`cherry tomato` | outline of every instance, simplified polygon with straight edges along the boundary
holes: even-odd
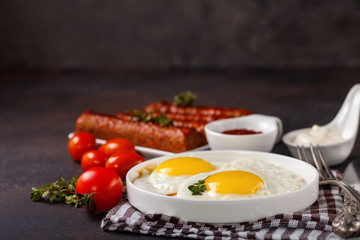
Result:
[[[140,163],[145,161],[145,159],[141,156],[136,153],[132,152],[117,152],[119,153],[115,153],[109,157],[105,165],[106,168],[111,169],[117,172],[121,178],[121,179],[125,180],[126,175],[129,170],[134,166]]]
[[[123,191],[123,186],[122,181],[118,174],[112,170],[102,167],[95,167],[86,171],[80,175],[76,184],[76,192],[83,195],[86,193],[90,194],[95,193],[91,195],[95,203],[95,210],[98,212],[106,211],[111,209],[118,203],[121,198]]]
[[[98,150],[88,150],[90,151],[86,151],[82,156],[81,161],[81,166],[84,171],[89,169],[93,167],[104,167],[107,159],[105,154],[102,152]]]
[[[82,154],[88,150],[94,149],[96,148],[96,144],[95,137],[88,133],[84,132],[76,132],[73,136],[68,142],[68,151],[70,155],[74,160],[79,161],[81,160]]]
[[[131,142],[126,139],[120,138],[115,138],[110,140],[109,140],[99,148],[99,152],[100,151],[104,152],[107,157],[109,157],[113,154],[118,152],[122,152],[129,151],[135,152],[135,147]]]

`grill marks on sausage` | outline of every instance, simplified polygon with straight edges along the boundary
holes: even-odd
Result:
[[[181,107],[165,101],[160,101],[155,103],[154,103],[145,107],[145,111],[151,111],[163,113],[169,113],[187,115],[198,115],[213,116],[217,117],[218,116],[222,116],[226,118],[233,117],[238,117],[251,114],[253,113],[249,110],[238,108],[226,108],[218,107],[198,106],[194,107],[194,106]]]
[[[108,140],[117,137],[126,138],[134,144],[140,146],[152,148],[176,153],[190,150],[201,146],[207,144],[204,128],[207,123],[214,120],[242,116],[251,114],[253,112],[243,109],[212,107],[179,107],[165,101],[161,101],[147,106],[144,110],[153,112],[154,118],[163,114],[168,118],[173,120],[173,126],[160,126],[159,124],[150,122],[140,122],[129,113],[118,113],[113,115],[96,113],[92,111],[88,111],[80,115],[76,122],[76,131],[87,132],[91,133],[97,138]]]
[[[81,114],[77,120],[76,125],[76,131],[87,132],[92,134],[97,138],[108,140],[114,138],[119,137],[127,139],[137,146],[142,146],[176,153],[186,151],[206,144],[206,139],[204,135],[192,128],[169,126],[161,127],[157,124],[153,123],[146,123],[129,120],[120,119],[114,115],[108,115],[96,113],[89,111],[88,112]]]

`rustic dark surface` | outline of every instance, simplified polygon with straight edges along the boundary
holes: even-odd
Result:
[[[0,124],[1,128],[0,141],[0,214],[1,218],[0,231],[0,239],[163,239],[158,237],[154,237],[122,232],[118,233],[103,232],[100,228],[100,222],[104,214],[93,215],[82,209],[76,209],[60,203],[51,204],[44,202],[33,203],[29,197],[32,187],[39,187],[63,177],[69,179],[73,176],[81,174],[81,167],[67,155],[67,134],[73,131],[77,115],[89,109],[106,113],[112,113],[142,106],[161,99],[171,101],[174,95],[185,90],[191,90],[198,95],[197,104],[230,107],[244,107],[259,113],[278,116],[282,119],[285,132],[295,129],[310,126],[315,123],[324,124],[332,120],[339,109],[348,91],[360,78],[360,70],[346,70],[324,69],[315,71],[248,71],[228,73],[224,72],[149,72],[106,74],[97,72],[89,73],[1,73],[0,102]],[[353,153],[346,163],[335,168],[344,170],[347,163],[360,157],[360,141],[357,140]],[[278,143],[272,152],[290,155],[283,143]]]
[[[107,1],[87,0],[74,1],[70,0],[55,1],[41,0],[1,0],[0,5],[0,68],[55,69],[185,69],[224,69],[244,67],[272,67],[279,68],[339,66],[352,67],[360,67],[360,4],[358,0],[299,0],[295,1],[281,0],[229,0],[225,1],[207,0],[192,1],[162,0],[158,1],[146,0],[111,0]]]

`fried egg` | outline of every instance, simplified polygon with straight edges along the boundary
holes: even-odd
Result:
[[[241,195],[248,194],[254,194],[259,190],[263,188],[264,183],[262,179],[258,176],[249,172],[236,170],[226,171],[215,173],[209,176],[205,180],[205,185],[207,188],[209,196],[216,196],[216,194],[237,194]]]
[[[134,184],[141,188],[154,192],[165,195],[175,195],[178,191],[179,187],[185,180],[194,175],[207,172],[214,171],[216,167],[203,159],[194,157],[180,157],[167,160],[161,163],[149,174],[143,174],[142,178],[135,179]]]
[[[185,158],[179,158],[171,159],[160,164],[148,175],[142,176],[134,181],[135,185],[146,190],[165,195],[172,195],[180,198],[193,199],[225,200],[230,199],[242,199],[262,197],[281,194],[299,189],[304,181],[298,176],[277,166],[270,164],[263,160],[255,159],[249,157],[238,159],[231,161],[215,161],[209,162],[199,158]],[[193,193],[188,186],[196,185],[200,180],[206,188],[206,190],[197,195],[193,195]]]

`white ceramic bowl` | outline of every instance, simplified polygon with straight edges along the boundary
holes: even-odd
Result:
[[[311,165],[299,160],[290,157],[269,153],[249,151],[227,151],[212,151],[190,152],[178,154],[170,156],[165,156],[146,161],[132,168],[128,173],[126,179],[128,199],[131,204],[142,212],[149,213],[161,213],[171,216],[175,216],[187,221],[192,221],[210,223],[230,223],[252,221],[265,217],[283,213],[295,212],[306,208],[316,201],[318,194],[318,171]],[[304,179],[305,183],[299,190],[279,195],[251,199],[229,200],[202,200],[184,199],[153,193],[139,188],[132,183],[138,176],[138,171],[149,165],[158,164],[168,159],[181,156],[198,157],[210,161],[232,161],[236,159],[250,157],[266,161],[296,174]]]
[[[270,152],[276,142],[278,142],[281,138],[283,129],[281,120],[279,118],[271,116],[256,114],[252,114],[252,115],[234,118],[225,119],[213,121],[209,123],[205,126],[205,132],[208,143],[211,149],[216,150],[248,150]],[[246,129],[263,132],[258,134],[242,135],[237,135],[223,134],[222,132],[226,130],[231,130],[233,129]]]
[[[330,166],[337,165],[344,162],[348,158],[351,153],[355,143],[357,137],[359,125],[360,111],[360,84],[355,84],[350,90],[345,99],[339,111],[333,120],[329,123],[321,127],[324,127],[332,131],[336,132],[342,136],[343,140],[339,142],[328,144],[321,144],[320,147],[322,151],[325,158]],[[290,152],[294,157],[298,157],[297,152],[297,145],[292,141],[295,139],[296,135],[304,131],[309,131],[310,127],[306,129],[301,129],[292,131],[284,135],[283,141],[287,146]],[[308,155],[310,156],[310,146],[304,146]]]
[[[320,148],[329,166],[334,166],[343,163],[350,155],[354,145],[355,138],[344,138],[344,140],[340,142],[325,144],[320,145]],[[282,139],[289,151],[293,157],[298,158],[297,149],[297,144],[293,142],[295,138],[299,133],[310,130],[310,128],[303,129],[295,130],[285,134]],[[311,158],[310,146],[304,146],[305,151],[308,157],[312,164],[314,164]]]

